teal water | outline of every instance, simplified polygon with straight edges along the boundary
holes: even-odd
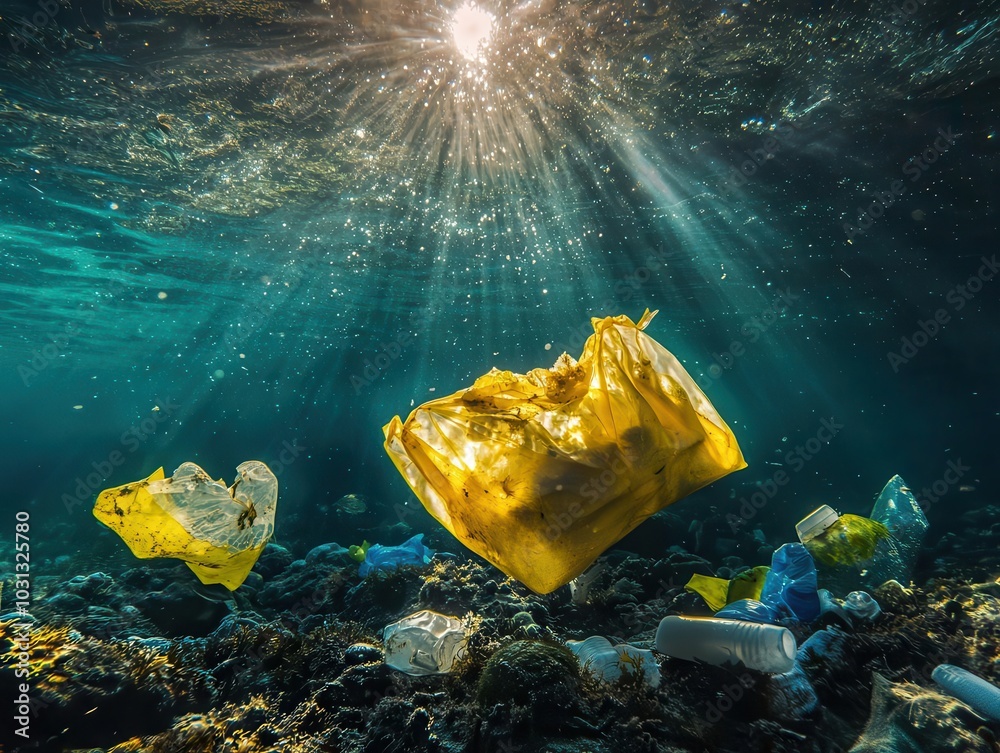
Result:
[[[684,518],[734,511],[780,468],[792,478],[755,522],[781,531],[821,502],[862,514],[887,479],[899,472],[914,489],[932,489],[955,461],[968,468],[928,512],[934,525],[996,487],[998,289],[988,263],[997,248],[997,5],[926,2],[911,13],[866,3],[496,3],[494,34],[471,62],[456,51],[447,4],[73,3],[48,16],[28,2],[4,11],[0,60],[0,374],[8,509],[30,509],[41,525],[74,537],[96,525],[85,512],[99,491],[190,460],[227,479],[242,460],[259,458],[281,472],[278,534],[314,543],[336,539],[336,532],[308,530],[310,510],[354,491],[392,502],[412,499],[382,450],[381,425],[429,399],[457,391],[494,366],[520,372],[551,364],[563,349],[578,356],[592,317],[660,310],[648,332],[680,358],[737,434],[750,466],[672,508]],[[817,452],[807,449],[825,419],[844,427]],[[938,331],[921,347],[905,345],[941,311]]]

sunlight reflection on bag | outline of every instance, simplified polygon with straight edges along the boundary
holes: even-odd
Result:
[[[642,331],[657,313],[647,310],[637,325],[625,316],[592,319],[594,334],[588,339],[578,362],[564,353],[551,369],[535,369],[525,375],[495,369],[476,380],[472,387],[417,407],[403,423],[397,415],[384,429],[386,451],[427,510],[466,546],[538,593],[548,593],[582,573],[600,554],[651,515],[703,486],[746,466],[734,435],[696,384],[674,356]]]

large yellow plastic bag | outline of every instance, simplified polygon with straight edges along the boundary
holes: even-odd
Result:
[[[273,532],[278,489],[277,479],[267,466],[259,461],[247,461],[238,466],[238,474],[232,488],[227,488],[223,481],[214,481],[197,465],[187,462],[178,467],[172,478],[164,478],[162,467],[143,480],[101,492],[94,508],[95,517],[116,532],[138,558],[171,557],[183,560],[204,584],[221,583],[232,591],[243,583]]]
[[[625,316],[591,319],[595,333],[586,342],[579,362],[563,353],[552,369],[535,369],[525,375],[493,369],[470,388],[424,404],[411,413],[404,424],[397,415],[384,427],[386,451],[427,510],[466,546],[538,593],[549,593],[585,571],[600,554],[651,515],[705,485],[746,466],[734,435],[678,360],[643,331],[656,313],[647,311],[637,325]]]

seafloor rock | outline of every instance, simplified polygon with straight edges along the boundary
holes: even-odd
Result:
[[[481,705],[487,707],[498,704],[510,704],[529,707],[540,712],[552,708],[560,708],[574,704],[579,684],[579,665],[574,655],[565,647],[537,641],[514,641],[495,653],[486,664],[479,682],[477,698]]]
[[[189,644],[177,643],[158,644],[145,641],[106,641],[83,635],[69,628],[41,626],[32,631],[28,662],[32,684],[32,707],[38,712],[31,724],[32,741],[38,741],[45,750],[61,750],[65,747],[45,747],[57,744],[67,747],[110,746],[131,735],[153,734],[167,728],[179,713],[213,705],[217,698],[215,685],[210,674],[203,669],[200,653]],[[17,634],[12,625],[4,623],[0,628],[0,648],[8,655],[1,658],[5,664],[17,654],[13,641]],[[10,698],[15,697],[12,672],[1,672],[0,691]]]
[[[285,570],[295,558],[287,548],[273,542],[268,543],[255,564],[254,571],[260,573],[265,580],[269,580]]]
[[[173,582],[161,591],[155,591],[147,594],[137,601],[135,605],[145,617],[153,623],[167,636],[205,636],[217,628],[223,618],[231,611],[226,601],[209,600],[196,591],[196,586],[189,582]]]
[[[204,637],[172,638],[141,615],[149,593],[164,593],[173,582],[190,591],[177,605],[177,634],[191,634],[187,608],[213,607],[215,595],[194,590],[197,583],[185,566],[145,563],[118,568],[102,562],[98,578],[92,562],[37,581],[39,649],[56,658],[53,668],[73,676],[41,697],[51,705],[39,713],[47,735],[70,729],[69,744],[159,753],[291,750],[384,753],[558,753],[695,753],[841,753],[857,743],[871,715],[874,671],[908,688],[934,686],[929,673],[941,662],[958,664],[996,683],[1000,678],[1000,589],[995,575],[970,581],[969,571],[907,586],[889,583],[874,594],[884,610],[879,622],[823,629],[823,623],[789,625],[804,650],[798,662],[819,704],[817,709],[801,678],[778,680],[740,668],[723,669],[686,662],[663,661],[661,686],[654,690],[641,683],[600,684],[582,672],[576,681],[559,669],[555,683],[531,678],[512,684],[517,703],[497,692],[486,704],[477,699],[488,665],[503,661],[503,650],[519,640],[537,647],[595,633],[648,648],[659,620],[673,608],[684,611],[695,607],[678,598],[691,571],[718,573],[710,562],[677,549],[654,559],[613,551],[586,604],[573,604],[567,587],[539,597],[476,557],[463,555],[361,580],[356,563],[316,556],[293,563],[292,553],[273,544],[265,549],[256,567],[264,585],[228,594],[223,617],[202,626],[213,631]],[[422,608],[479,618],[465,657],[447,677],[411,677],[385,667],[378,632],[385,625]],[[1000,732],[958,710],[949,719],[973,736]],[[14,673],[0,669],[0,695],[9,695]],[[896,726],[930,752],[933,748],[900,720]],[[60,593],[83,597],[88,605],[66,598],[67,612],[55,608]],[[64,629],[73,649],[50,635]],[[732,557],[723,563],[731,571],[743,566]],[[561,704],[546,704],[554,687]],[[502,671],[521,678],[517,664]],[[12,577],[4,576],[5,597]]]
[[[872,699],[871,717],[862,735],[848,753],[924,753],[931,751],[938,753],[995,753],[994,743],[976,731],[981,725],[971,710],[961,702],[932,690],[909,683],[893,683],[875,672]]]
[[[312,565],[329,562],[336,565],[344,564],[349,562],[349,552],[350,550],[334,542],[330,542],[316,546],[307,553],[305,557],[305,561],[307,565]]]
[[[356,570],[356,564],[352,563],[342,569],[328,562],[307,566],[304,559],[288,563],[286,567],[266,581],[257,598],[262,607],[299,622],[315,615],[325,616],[335,614],[342,606],[347,583],[347,574]]]

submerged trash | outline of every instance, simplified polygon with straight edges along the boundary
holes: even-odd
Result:
[[[798,659],[802,652],[800,647],[794,667],[789,672],[771,675],[767,696],[767,707],[770,714],[783,721],[803,721],[815,715],[821,704],[813,686]]]
[[[888,538],[890,531],[881,523],[864,517],[851,514],[838,515],[829,505],[823,505],[797,524],[796,528],[800,541],[819,562],[829,566],[846,565],[853,565],[869,559],[874,555],[876,546],[879,540]]]
[[[334,507],[344,510],[347,514],[358,515],[365,513],[368,509],[366,501],[361,495],[353,494],[348,494],[343,496],[334,503]]]
[[[788,617],[804,622],[810,622],[818,618],[821,612],[820,598],[817,592],[817,573],[812,557],[803,545],[794,543],[784,545],[774,552],[771,566],[764,580],[759,599],[746,599],[731,603],[717,612],[716,616],[722,618],[774,623]]]
[[[360,563],[365,561],[367,554],[367,552],[371,545],[367,540],[363,540],[362,544],[358,545],[351,545],[348,549],[348,556],[355,561]]]
[[[656,633],[655,650],[672,657],[692,661],[700,661],[717,666],[734,665],[741,662],[748,668],[767,673],[785,673],[792,670],[796,656],[796,642],[792,633],[786,628],[774,625],[727,619],[670,615],[662,619]]]
[[[889,580],[895,580],[905,583],[909,582],[929,525],[925,515],[916,498],[899,475],[895,475],[884,487],[872,509],[871,517],[885,525],[890,533],[890,538],[879,542],[872,560],[862,581],[865,586],[874,588]]]
[[[586,571],[570,581],[569,585],[572,604],[581,605],[586,603],[589,596],[590,590],[596,580],[603,572],[607,566],[606,561],[599,561]]]
[[[843,602],[832,595],[830,591],[826,589],[819,589],[818,594],[820,601],[820,609],[821,615],[834,615],[845,625],[851,625],[852,621],[850,616],[843,606]]]
[[[186,462],[179,466],[171,478],[164,478],[162,467],[143,480],[101,491],[93,511],[94,515],[123,539],[134,555],[140,558],[170,557],[183,560],[204,584],[220,583],[233,591],[243,583],[273,532],[278,489],[277,479],[267,466],[258,460],[240,464],[233,486],[227,489],[223,481],[215,481],[195,463]]]
[[[461,620],[429,610],[422,610],[389,625],[384,628],[385,662],[390,667],[411,675],[443,674],[450,672],[455,662],[464,655],[468,638],[465,625]]]
[[[656,313],[647,310],[637,324],[625,316],[593,318],[594,334],[588,339],[578,362],[564,353],[551,369],[534,369],[525,376],[495,369],[476,380],[472,387],[419,406],[403,423],[397,415],[384,427],[386,452],[427,510],[466,546],[538,593],[549,593],[585,571],[600,554],[651,515],[679,499],[746,465],[735,437],[698,386],[673,355],[643,332]]]
[[[434,553],[422,543],[423,534],[417,534],[398,546],[369,545],[364,552],[364,557],[359,568],[359,575],[364,577],[373,572],[384,572],[393,570],[402,565],[424,565],[429,563]]]
[[[877,601],[869,594],[863,591],[853,591],[847,595],[843,604],[843,608],[851,617],[861,621],[875,621],[881,613],[881,608]]]
[[[975,711],[986,718],[996,721],[1000,721],[1000,688],[986,680],[962,668],[948,664],[940,664],[932,671],[932,679],[936,682],[949,694],[968,705]]]
[[[576,655],[582,667],[591,673],[595,678],[608,683],[614,683],[626,673],[642,674],[647,685],[655,689],[659,686],[661,678],[658,664],[651,650],[642,649],[626,644],[613,645],[604,636],[593,636],[581,641],[570,640],[566,642],[567,647]]]
[[[796,529],[801,540],[821,565],[819,576],[821,584],[840,595],[856,590],[872,590],[889,580],[908,583],[929,524],[916,499],[901,477],[896,475],[886,484],[873,507],[869,518],[853,515],[839,515],[825,504],[797,524]]]
[[[759,600],[764,585],[765,579],[771,568],[767,566],[759,566],[739,574],[730,580],[693,573],[684,589],[701,595],[713,612],[717,612],[730,603],[746,599]]]

